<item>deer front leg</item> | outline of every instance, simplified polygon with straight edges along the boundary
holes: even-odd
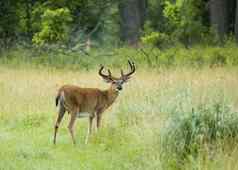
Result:
[[[89,117],[88,131],[87,134],[85,141],[85,144],[87,144],[92,131],[92,129],[93,117]]]
[[[77,117],[77,114],[76,116],[77,113],[71,113],[71,117],[68,127],[70,133],[73,141],[73,144],[77,144],[76,143],[74,135],[74,128],[73,130],[75,122]]]

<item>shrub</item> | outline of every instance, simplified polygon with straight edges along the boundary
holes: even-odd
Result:
[[[29,66],[33,67],[44,66],[51,66],[60,68],[81,69],[89,70],[90,69],[97,68],[102,63],[103,63],[114,68],[120,68],[126,64],[128,59],[134,60],[139,68],[143,67],[155,69],[174,67],[192,67],[194,68],[206,66],[212,67],[216,66],[234,66],[238,65],[238,60],[237,55],[238,49],[235,44],[228,44],[223,47],[206,47],[198,45],[188,49],[178,44],[172,48],[162,50],[158,48],[147,46],[141,49],[127,48],[128,47],[109,49],[103,48],[93,48],[90,52],[86,53],[82,50],[76,50],[74,51],[62,46],[52,45],[42,48],[23,48],[20,46],[7,51],[3,52],[0,58],[0,64],[6,64],[14,66]]]
[[[189,113],[185,112],[177,112],[172,115],[164,129],[161,139],[161,143],[163,150],[163,156],[173,157],[174,158],[169,160],[181,161],[185,159],[189,156],[196,156],[200,150],[202,150],[204,146],[208,147],[210,149],[216,146],[223,147],[218,145],[220,141],[237,140],[238,134],[238,113],[231,110],[230,106],[224,103],[216,103],[212,104],[201,105]]]
[[[53,10],[49,9],[45,10],[42,16],[42,21],[41,28],[40,32],[36,33],[34,36],[32,41],[36,44],[39,45],[43,45],[47,43],[65,42],[68,38],[68,25],[72,20],[72,16],[71,18],[70,11],[66,8],[58,8],[60,9]]]
[[[167,34],[158,32],[153,32],[149,34],[142,37],[141,40],[142,38],[142,43],[151,45],[159,47],[165,46],[169,44],[170,42],[169,36]]]
[[[202,18],[197,16],[201,16],[203,12],[201,9],[202,9],[201,4],[202,4],[201,0],[188,0],[190,1],[185,0],[181,0],[173,2],[169,1],[165,1],[165,7],[163,11],[164,15],[168,20],[168,24],[170,28],[171,32],[171,37],[175,38],[174,37],[187,46],[193,44],[194,42],[198,42],[202,37],[200,36],[208,29],[203,26],[202,22]]]

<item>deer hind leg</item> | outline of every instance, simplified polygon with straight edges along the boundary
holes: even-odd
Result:
[[[101,118],[102,118],[101,114],[98,114],[97,117],[97,123],[96,124],[97,130],[100,128],[101,124]]]
[[[73,112],[72,114],[71,112],[71,117],[68,127],[70,133],[73,143],[73,144],[77,144],[76,143],[74,135],[74,126],[77,116],[77,112]]]
[[[99,110],[96,114],[96,133],[98,131],[101,126],[101,124],[102,114],[103,110]]]
[[[85,144],[87,144],[90,136],[92,132],[93,116],[92,118],[90,115],[89,119],[88,130],[85,141]]]
[[[98,132],[101,125],[101,115],[97,115],[96,120],[96,129],[95,127],[96,133]]]
[[[61,122],[66,110],[65,109],[65,108],[61,103],[59,107],[58,115],[54,128],[54,139],[53,143],[56,144],[56,137],[60,123]]]

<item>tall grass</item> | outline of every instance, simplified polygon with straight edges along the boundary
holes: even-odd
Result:
[[[186,113],[181,111],[175,112],[166,125],[161,138],[162,139],[161,143],[165,152],[161,156],[169,160],[168,164],[174,161],[178,165],[183,162],[190,157],[196,158],[201,152],[206,151],[209,156],[213,159],[214,155],[212,154],[218,150],[216,149],[228,149],[226,145],[229,144],[229,147],[232,148],[236,147],[237,140],[238,134],[238,113],[231,110],[230,106],[226,104],[222,102],[218,103],[201,105],[197,108],[193,108],[191,112]]]
[[[14,67],[30,67],[36,68],[48,66],[60,69],[64,68],[72,70],[91,70],[99,67],[99,64],[105,64],[114,68],[118,68],[125,64],[129,58],[130,59],[134,60],[139,68],[154,69],[182,67],[194,67],[198,68],[207,67],[214,67],[227,65],[228,66],[237,66],[238,62],[237,55],[238,49],[236,44],[227,42],[223,47],[205,46],[206,47],[199,45],[189,49],[185,48],[182,46],[177,46],[173,48],[162,50],[151,47],[142,47],[138,49],[128,48],[107,48],[93,49],[87,53],[80,51],[73,51],[62,49],[60,47],[48,50],[32,48],[28,49],[28,48],[17,47],[1,53],[0,56],[0,64],[2,64]]]
[[[0,72],[0,169],[98,169],[172,169],[232,169],[237,165],[236,160],[238,156],[236,141],[238,120],[237,112],[238,94],[236,88],[238,84],[236,68],[208,68],[198,69],[190,68],[155,71],[145,71],[139,68],[136,74],[126,86],[113,106],[103,114],[103,128],[91,137],[88,145],[83,144],[87,126],[87,119],[77,119],[76,130],[77,145],[73,147],[67,128],[68,116],[66,115],[60,128],[57,146],[52,145],[53,126],[56,115],[56,110],[54,102],[56,91],[61,84],[75,84],[84,87],[91,87],[108,88],[107,84],[103,83],[97,74],[97,70],[92,69],[88,71],[78,70],[64,70],[52,68],[11,68],[1,65]],[[113,68],[113,74],[119,74],[119,69]]]

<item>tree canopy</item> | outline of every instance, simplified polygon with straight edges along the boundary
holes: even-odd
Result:
[[[197,43],[218,44],[231,37],[238,39],[238,4],[236,0],[232,0],[228,1],[224,0],[120,0],[46,0],[6,0],[0,2],[0,38],[1,48],[9,48],[13,44],[17,42],[25,42],[32,45],[39,46],[54,44],[60,44],[72,48],[81,44],[92,44],[91,41],[100,44],[113,45],[128,45],[136,47],[137,45],[142,43],[154,45],[160,48],[169,46],[177,42],[184,44],[187,47]]]

